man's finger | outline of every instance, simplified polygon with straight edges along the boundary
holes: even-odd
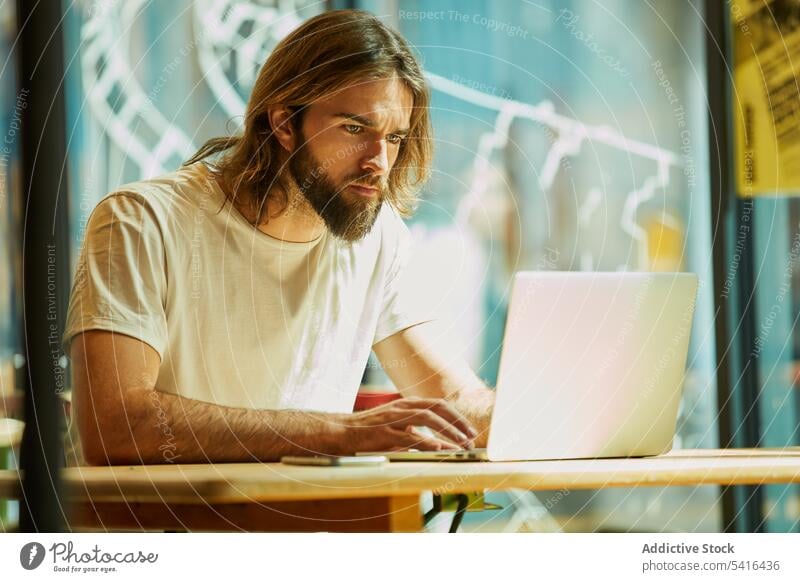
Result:
[[[453,425],[470,438],[474,438],[478,436],[478,432],[464,415],[444,399],[414,399],[407,402],[411,408],[425,408],[433,411]],[[400,399],[398,403],[403,402]]]
[[[459,450],[459,447],[445,440],[423,435],[413,430],[413,427],[408,427],[407,431],[397,431],[403,435],[399,438],[403,443],[406,450],[411,448],[426,451]]]
[[[431,410],[425,409],[419,410],[405,410],[399,412],[400,417],[391,425],[396,428],[405,429],[410,426],[423,426],[441,434],[452,441],[459,444],[464,447],[471,448],[473,443],[470,438],[449,422]]]

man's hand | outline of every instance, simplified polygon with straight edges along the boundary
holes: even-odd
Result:
[[[443,399],[426,399],[413,397],[398,400],[361,412],[344,416],[347,438],[354,452],[415,449],[436,451],[447,449],[472,448],[477,432],[463,415]],[[424,435],[413,430],[415,426],[426,427],[445,438]]]
[[[494,390],[488,389],[461,358],[449,349],[443,335],[438,332],[435,324],[431,322],[410,327],[387,338],[373,346],[376,355],[383,365],[388,376],[404,396],[446,399],[449,404],[478,429],[479,433],[475,441],[478,447],[487,447],[489,425],[494,402]]]

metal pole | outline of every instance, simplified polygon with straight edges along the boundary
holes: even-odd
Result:
[[[19,82],[20,96],[25,99],[21,130],[22,162],[22,193],[25,213],[23,237],[23,308],[26,358],[25,391],[25,427],[21,448],[20,466],[24,473],[20,511],[20,530],[26,532],[56,532],[64,530],[64,513],[61,501],[60,472],[64,460],[62,440],[63,416],[58,394],[64,387],[60,345],[69,284],[68,230],[65,177],[65,108],[63,90],[64,71],[61,2],[17,0]]]
[[[733,176],[733,147],[731,126],[733,119],[730,94],[732,75],[730,32],[727,3],[716,0],[705,0],[707,80],[708,87],[710,184],[712,217],[712,249],[714,278],[715,328],[717,360],[717,395],[719,406],[719,446],[759,446],[758,373],[756,360],[749,356],[753,344],[755,321],[753,266],[753,221],[749,215],[747,228],[743,230],[743,217],[752,210],[752,202],[737,198]],[[761,508],[762,491],[760,487],[745,486],[724,489],[722,495],[723,531],[760,531],[763,523]],[[740,256],[737,270],[731,275],[729,268],[735,247]],[[738,333],[732,333],[736,322],[741,322]],[[731,276],[735,277],[735,284],[725,279]]]

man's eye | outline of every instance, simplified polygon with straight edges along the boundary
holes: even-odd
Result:
[[[349,124],[344,126],[345,130],[349,133],[355,135],[360,133],[364,129],[361,127],[362,126]]]
[[[396,145],[402,143],[403,139],[403,136],[398,135],[394,134],[392,134],[387,136],[387,141],[392,144]]]

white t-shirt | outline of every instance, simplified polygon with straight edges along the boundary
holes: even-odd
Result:
[[[372,345],[404,329],[427,320],[402,276],[411,243],[407,226],[390,206],[385,203],[371,233],[355,244],[343,243],[328,233],[308,243],[282,242],[254,228],[225,197],[204,164],[198,163],[162,177],[126,185],[102,199],[89,218],[70,299],[63,343],[67,355],[71,338],[88,329],[109,330],[140,339],[154,348],[161,358],[156,390],[225,406],[258,409],[299,409],[333,412],[351,412]],[[68,464],[84,464],[73,421],[67,442]]]

